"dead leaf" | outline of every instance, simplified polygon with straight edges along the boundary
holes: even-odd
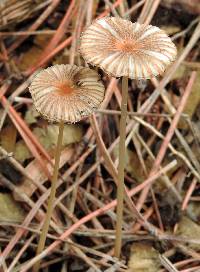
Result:
[[[56,56],[54,62],[53,60],[53,65],[60,64],[68,64],[69,62],[69,53],[70,53],[68,49],[67,51],[65,51],[60,55]]]
[[[0,138],[0,143],[3,148],[9,153],[14,151],[16,141],[17,131],[14,125],[10,124],[10,125],[6,127],[1,131]]]
[[[181,213],[180,207],[180,203],[177,198],[174,194],[172,190],[168,189],[166,191],[166,189],[162,191],[158,191],[157,201],[160,214],[162,221],[166,229],[171,228],[178,222],[179,222]]]
[[[83,135],[83,130],[81,126],[73,124],[67,125],[67,123],[64,127],[63,138],[63,144],[64,150],[62,151],[61,158],[60,167],[62,167],[66,162],[70,160],[74,152],[74,149],[70,147],[66,147],[71,144],[75,143],[81,140]],[[52,156],[54,155],[56,145],[57,141],[59,126],[50,124],[43,128],[37,127],[32,131],[37,137],[39,141]],[[25,170],[30,177],[35,180],[42,184],[46,180],[46,176],[40,171],[40,167],[37,161],[33,159],[25,169]],[[31,157],[31,155],[28,149],[23,141],[18,141],[16,147],[15,157],[21,162]],[[21,190],[31,197],[36,188],[35,186],[29,179],[25,179],[21,185],[19,186]],[[47,167],[51,173],[53,168],[47,163]],[[20,200],[16,194],[14,199]]]
[[[26,112],[25,116],[25,120],[27,124],[32,124],[37,123],[37,117],[41,116],[40,115],[39,113],[34,106],[31,106]]]
[[[64,128],[63,137],[63,145],[66,146],[70,144],[79,142],[82,139],[83,135],[83,131],[81,126],[77,124],[66,124]],[[56,145],[58,133],[58,126],[49,126],[48,129],[48,134],[50,138],[54,139],[54,142]],[[56,141],[55,139],[56,136]]]
[[[50,154],[50,155],[54,155],[55,147],[57,143],[58,133],[59,128],[58,125],[54,125],[50,124],[43,128],[39,127],[33,128],[33,132],[36,136],[39,141]],[[66,124],[64,128],[63,137],[63,147],[78,142],[82,139],[83,133],[82,127],[80,125],[76,125],[72,124],[68,125]],[[23,163],[24,161],[33,157],[31,153],[23,140],[19,140],[15,145],[14,156],[19,162]]]
[[[167,33],[168,35],[172,35],[176,33],[181,31],[181,27],[180,26],[170,25],[164,25],[166,26],[162,26],[161,29]]]
[[[191,119],[192,117],[196,111],[198,106],[199,106],[200,102],[200,72],[197,72],[196,81],[195,79],[194,83],[192,87],[192,90],[188,99],[185,107],[183,113],[188,115]],[[179,120],[178,127],[178,128],[182,129],[186,129],[188,128],[188,124],[183,118]]]
[[[15,146],[14,154],[14,158],[20,162],[23,163],[24,161],[33,157],[31,153],[23,140],[21,140],[17,142]]]
[[[51,151],[52,151],[53,148],[53,153],[57,142],[59,127],[58,125],[54,125],[50,124],[51,125],[48,125],[44,128],[36,127],[33,131],[33,132],[37,137],[42,145],[44,146],[46,150]],[[73,143],[79,142],[82,138],[83,134],[83,131],[80,125],[70,124],[71,125],[65,124],[63,134],[63,144],[62,142],[63,147]]]
[[[200,222],[200,206],[198,202],[190,202],[188,206],[187,211],[189,212],[191,219],[192,219],[197,222]]]
[[[192,117],[194,113],[195,112],[197,107],[200,103],[200,72],[197,72],[196,80],[195,81],[192,88],[192,91],[187,101],[186,105],[184,109],[184,113],[190,115],[188,116]]]
[[[159,254],[151,245],[139,243],[134,243],[131,249],[131,254],[128,265],[129,268],[128,268],[127,272],[158,272],[160,267]]]
[[[144,171],[143,173],[142,167],[138,167],[140,164],[140,162],[138,158],[137,154],[132,151],[128,149],[126,149],[125,164],[125,168],[128,173],[129,173],[136,181],[141,182],[145,179]],[[118,145],[117,144],[113,151],[114,161],[117,159],[118,159],[118,155],[119,151]]]
[[[197,240],[200,240],[200,225],[196,223],[187,217],[185,216],[183,216],[180,222],[179,222],[176,234],[181,236],[185,238]],[[189,247],[190,247],[195,250],[200,250],[200,245],[196,244],[193,244],[189,243]]]
[[[46,34],[46,35],[44,34],[42,35],[36,35],[34,39],[34,45],[35,45],[41,48],[41,49],[45,48],[48,44],[52,37],[51,35]],[[51,29],[45,28],[44,27],[43,31],[48,30],[49,30]]]
[[[22,221],[25,217],[25,213],[21,206],[15,201],[14,200],[9,193],[0,193],[0,219],[1,221],[12,222],[22,222]]]
[[[33,161],[28,164],[28,165],[25,169],[25,171],[27,174],[29,176],[34,180],[41,184],[43,184],[47,179],[45,175],[40,169],[40,167],[37,160],[33,160]],[[23,181],[18,187],[19,189],[24,192],[27,196],[31,197],[31,196],[34,192],[36,190],[36,186],[32,183],[30,179],[26,178],[25,177]],[[61,168],[66,162],[70,160],[74,153],[74,149],[70,147],[67,147],[62,151],[60,159],[60,163],[59,168]],[[48,168],[50,173],[53,174],[53,170],[51,165],[48,162],[47,164],[47,168]],[[14,198],[18,201],[23,201],[18,195],[14,193]]]
[[[188,70],[186,66],[187,65],[181,64],[173,75],[171,79],[172,80],[176,79],[180,79],[184,77],[186,74]]]
[[[140,166],[141,164],[138,158],[137,154],[129,150],[127,150],[127,161],[126,168],[127,172],[131,174],[131,176],[139,182],[143,182],[146,177],[144,172],[141,166]],[[151,162],[148,162],[147,170],[149,170],[150,166],[149,163]],[[146,162],[147,164],[147,161]],[[152,163],[151,164],[152,166]]]
[[[35,46],[32,46],[31,48],[20,57],[20,60],[18,64],[17,62],[17,67],[18,67],[20,71],[24,71],[29,68],[30,68],[30,64],[35,62],[36,59],[38,59],[42,52],[42,49],[39,48]]]
[[[20,71],[24,71],[29,68],[31,63],[35,63],[41,56],[41,55],[43,52],[44,47],[48,44],[50,39],[51,39],[51,35],[47,35],[43,34],[44,35],[36,35],[34,39],[33,45],[31,46],[29,50],[28,50],[20,56],[20,60],[17,64],[17,68],[18,67]]]

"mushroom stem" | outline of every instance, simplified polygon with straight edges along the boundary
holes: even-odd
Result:
[[[36,255],[39,255],[43,250],[45,246],[45,243],[49,227],[52,214],[54,206],[54,203],[56,191],[56,187],[58,175],[60,158],[61,152],[62,143],[64,126],[64,122],[62,120],[59,125],[59,132],[55,154],[55,160],[53,176],[51,182],[51,190],[50,195],[48,201],[48,205],[47,210],[46,217],[44,221],[44,224],[42,228],[42,232],[41,232],[39,241],[36,253]],[[38,272],[40,267],[40,262],[41,261],[37,262],[33,268],[33,272]]]
[[[122,239],[122,232],[123,212],[124,190],[124,179],[125,157],[125,149],[126,129],[127,109],[128,87],[128,77],[123,76],[122,81],[122,96],[121,109],[120,128],[120,132],[119,153],[119,157],[118,176],[117,197],[117,214],[116,233],[115,248],[114,253],[115,257],[120,258]]]

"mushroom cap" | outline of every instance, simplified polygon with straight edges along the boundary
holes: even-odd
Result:
[[[98,108],[104,97],[105,88],[97,72],[91,69],[74,65],[65,65],[54,65],[38,73],[33,80],[29,88],[34,104],[38,112],[45,118],[51,121],[59,122],[62,121],[70,123],[74,123],[79,121],[85,117],[90,115],[94,110]]]
[[[174,44],[165,32],[154,26],[135,23],[116,17],[106,17],[95,21],[82,33],[80,50],[82,55],[86,62],[99,67],[107,73],[115,77],[126,76],[133,79],[148,79],[163,73],[166,67],[175,59],[177,52],[176,48]]]

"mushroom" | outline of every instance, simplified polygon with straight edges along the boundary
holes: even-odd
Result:
[[[79,121],[83,118],[90,115],[96,108],[98,108],[104,97],[104,88],[103,84],[100,80],[99,75],[93,70],[88,68],[69,65],[56,65],[41,71],[41,72],[36,75],[29,88],[35,106],[38,112],[45,118],[50,121],[57,122],[61,122],[74,123]]]
[[[104,96],[104,86],[97,72],[91,69],[74,65],[55,65],[43,70],[36,75],[31,83],[29,90],[32,96],[33,102],[38,112],[49,121],[59,123],[59,132],[56,149],[54,171],[51,183],[51,190],[49,198],[47,212],[37,249],[37,255],[41,253],[44,248],[52,213],[56,190],[56,183],[58,175],[59,165],[63,135],[64,123],[74,123],[79,121],[87,116],[91,115],[99,106],[103,100]],[[39,271],[40,261],[34,265],[34,272]]]
[[[121,108],[120,131],[119,156],[119,167],[118,165],[119,181],[117,191],[117,220],[116,231],[115,252],[115,256],[119,258],[121,250],[122,224],[124,189],[125,145],[126,131],[127,106],[128,88],[128,78],[133,79],[149,79],[155,76],[162,74],[170,63],[175,60],[177,52],[176,47],[168,36],[156,26],[135,23],[116,17],[105,17],[95,21],[82,33],[80,51],[83,57],[86,62],[99,67],[108,74],[115,77],[122,77],[122,97]]]
[[[175,59],[177,51],[175,46],[169,37],[161,30],[158,27],[150,25],[147,26],[143,24],[135,23],[116,17],[108,17],[98,20],[97,20],[84,31],[81,37],[81,45],[80,50],[82,55],[86,62],[99,67],[107,73],[115,77],[120,77],[124,76],[133,79],[148,79],[163,73],[166,67]]]

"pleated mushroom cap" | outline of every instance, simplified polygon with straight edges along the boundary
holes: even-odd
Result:
[[[41,115],[50,121],[58,122],[63,121],[69,123],[74,123],[91,114],[94,110],[98,108],[104,97],[104,86],[97,72],[88,68],[82,67],[78,67],[74,65],[55,65],[39,72],[33,80],[29,88],[35,107]]]
[[[146,26],[142,24],[132,22],[116,17],[107,17],[95,21],[82,33],[80,50],[82,55],[86,62],[99,67],[107,73],[115,77],[126,76],[133,79],[148,79],[163,73],[166,67],[175,59],[177,52],[175,45],[165,33],[157,27],[150,25]]]

